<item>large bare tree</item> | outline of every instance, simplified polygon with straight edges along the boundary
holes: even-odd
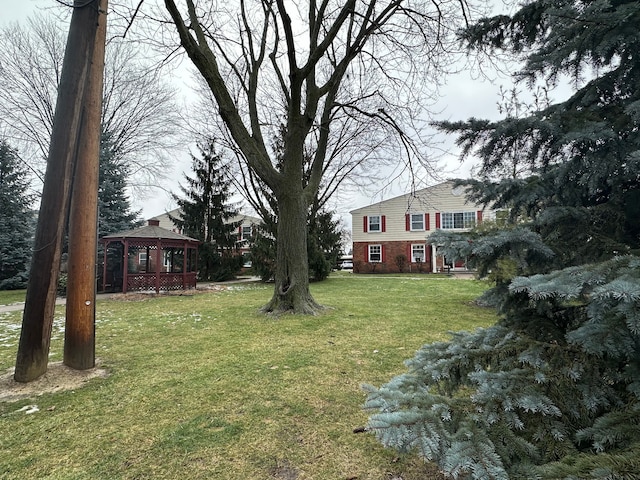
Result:
[[[251,172],[266,184],[276,198],[278,218],[276,275],[274,295],[264,310],[272,312],[314,313],[320,308],[309,292],[305,223],[309,206],[319,189],[333,157],[328,154],[330,145],[338,144],[339,132],[335,125],[369,125],[370,139],[384,140],[385,153],[397,154],[397,164],[427,163],[419,141],[421,110],[437,80],[451,53],[453,32],[468,14],[465,0],[410,2],[403,0],[328,0],[301,2],[278,0],[241,0],[231,3],[164,0],[182,46],[206,83],[216,103],[220,117]],[[279,165],[269,144],[280,125],[286,126]],[[313,145],[312,162],[305,162],[305,145]]]
[[[129,175],[129,186],[139,190],[159,183],[170,168],[175,148],[181,144],[182,136],[180,132],[181,119],[175,87],[163,79],[163,74],[157,67],[159,62],[147,60],[145,54],[132,44],[117,37],[110,40],[107,48],[102,108],[102,132],[110,137],[112,151],[118,162],[126,162]],[[0,126],[5,134],[19,149],[31,168],[41,178],[51,136],[57,92],[59,87],[66,37],[65,22],[51,14],[47,16],[36,14],[24,24],[12,24],[0,30],[0,83],[4,86],[0,90]]]

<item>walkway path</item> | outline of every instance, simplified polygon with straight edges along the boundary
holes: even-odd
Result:
[[[11,312],[16,311],[20,311],[24,310],[25,302],[17,302],[17,303],[6,305],[0,305],[0,313]],[[62,297],[58,297],[56,300],[56,305],[66,305],[66,298]],[[112,294],[97,294],[95,299],[101,299],[110,298]]]

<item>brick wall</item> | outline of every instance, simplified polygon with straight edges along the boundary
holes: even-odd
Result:
[[[357,242],[353,244],[353,253],[354,273],[398,273],[400,271],[396,262],[396,257],[402,253],[408,259],[403,272],[419,273],[421,269],[423,274],[431,272],[431,246],[426,246],[426,258],[424,264],[411,263],[411,256],[410,245],[418,242],[396,241],[389,242]],[[369,244],[382,245],[383,253],[383,263],[371,263],[364,261],[367,256],[368,248]]]

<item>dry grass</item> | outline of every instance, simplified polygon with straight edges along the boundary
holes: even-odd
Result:
[[[97,308],[97,354],[109,377],[90,380],[83,388],[0,404],[2,432],[0,436],[0,478],[97,479],[349,479],[404,480],[440,478],[434,468],[414,457],[383,449],[370,434],[354,434],[352,429],[366,424],[361,383],[381,384],[404,369],[402,362],[424,343],[447,338],[447,331],[473,328],[493,322],[493,314],[470,303],[485,287],[479,282],[436,278],[431,276],[394,278],[341,275],[311,286],[316,300],[331,307],[317,317],[284,316],[276,319],[259,315],[258,310],[271,296],[271,286],[255,285],[241,286],[189,296],[144,297],[134,301],[99,301]],[[0,314],[0,372],[9,369],[15,360],[20,312]],[[58,310],[51,361],[61,360],[63,310]],[[39,410],[30,414],[21,408],[36,404]]]

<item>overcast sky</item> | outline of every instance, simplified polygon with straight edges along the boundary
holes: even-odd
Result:
[[[54,4],[54,0],[0,0],[0,10],[1,14],[0,19],[0,24],[5,24],[12,21],[21,21],[38,8]]]
[[[500,86],[509,87],[510,82],[508,78],[499,78],[493,82],[472,78],[468,71],[447,79],[447,85],[441,90],[441,99],[435,110],[439,111],[438,119],[462,120],[473,116],[483,118],[498,118],[497,108],[498,94]],[[11,21],[23,21],[31,14],[40,9],[47,9],[56,6],[56,0],[0,0],[0,27]],[[346,225],[350,226],[351,220],[348,214],[349,210],[408,192],[408,185],[397,185],[392,188],[381,191],[373,191],[366,195],[356,194],[347,195],[348,199],[340,204],[336,205],[339,214]],[[157,193],[146,199],[134,199],[134,209],[142,209],[142,215],[145,219],[163,213],[163,211],[174,207],[169,195],[159,189]],[[453,152],[447,156],[445,177],[463,177],[468,176],[473,160],[461,165]],[[171,185],[164,185],[165,189],[178,192],[178,182],[182,180],[183,175],[172,175]],[[183,169],[189,170],[190,166],[188,152],[185,152],[185,157],[180,164]],[[451,138],[447,142],[450,146],[455,139]]]

